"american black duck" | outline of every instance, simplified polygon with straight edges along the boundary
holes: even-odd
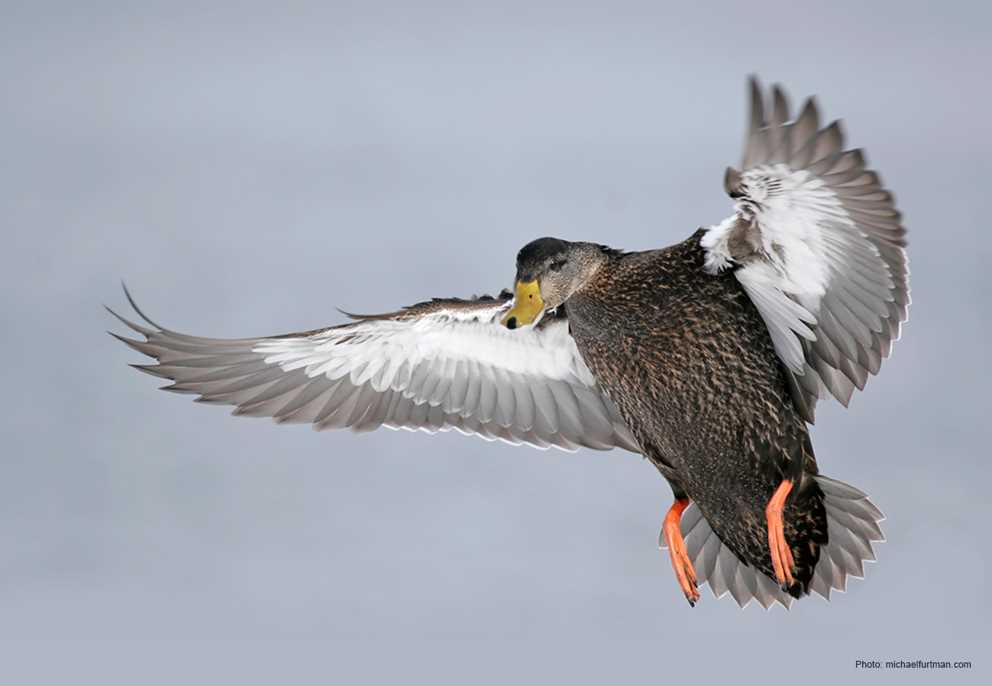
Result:
[[[382,315],[352,315],[349,324],[267,338],[217,339],[185,335],[157,325],[138,311],[148,326],[120,319],[146,340],[119,339],[158,362],[138,369],[172,381],[167,390],[198,395],[202,402],[234,405],[236,415],[273,417],[279,423],[310,423],[316,428],[448,430],[541,447],[610,449],[618,447],[645,455],[672,486],[675,501],[665,517],[661,534],[683,593],[694,605],[705,582],[718,597],[729,592],[742,607],[754,598],[764,607],[815,592],[827,597],[873,558],[872,543],[882,540],[881,514],[859,490],[819,474],[808,430],[818,400],[830,395],[846,405],[889,354],[910,304],[904,230],[892,199],[859,150],[845,150],[839,123],[821,128],[817,104],[809,99],[793,120],[783,90],[773,87],[769,104],[755,81],[751,82],[751,124],[741,170],[727,169],[724,187],[734,201],[734,215],[668,248],[628,253],[596,244],[543,238],[526,245],[517,256],[515,289],[490,298],[436,299]]]

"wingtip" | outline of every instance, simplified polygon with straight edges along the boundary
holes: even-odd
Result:
[[[119,314],[107,305],[103,305],[106,311],[127,327],[147,337],[154,332],[153,330],[135,323]]]
[[[753,102],[764,104],[764,87],[759,77],[755,72],[749,75],[747,85],[748,90]]]
[[[167,329],[149,318],[139,307],[135,301],[123,279],[122,278],[121,283],[125,296],[133,310],[146,322],[157,329],[163,331],[167,331]]]
[[[815,95],[806,98],[800,111],[799,119],[802,119],[804,115],[814,117],[814,120],[818,122],[819,118],[820,106],[817,98]]]
[[[756,75],[752,74],[748,80],[749,104],[749,119],[747,139],[743,168],[747,168],[756,150],[755,134],[766,126],[764,98],[761,85]]]
[[[838,137],[838,144],[841,149],[844,147],[846,139],[846,133],[843,121],[842,119],[835,119],[823,130],[826,132],[834,132],[832,133]]]
[[[777,83],[772,86],[772,92],[773,112],[775,121],[774,123],[780,126],[786,124],[790,118],[790,109],[788,96],[784,88],[781,84]]]
[[[139,353],[155,360],[159,360],[162,352],[154,345],[147,340],[143,341],[138,340],[119,335],[111,331],[106,332],[117,340]]]
[[[157,369],[160,365],[149,365],[132,363],[128,365],[137,370],[159,378],[171,379],[171,377]]]

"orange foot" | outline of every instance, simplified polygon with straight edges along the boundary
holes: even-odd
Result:
[[[793,482],[787,479],[781,482],[766,506],[766,515],[769,547],[774,571],[778,583],[785,588],[791,587],[795,582],[792,572],[794,565],[793,555],[784,535],[783,514],[786,499],[793,488]]]
[[[697,587],[697,580],[695,572],[687,553],[685,542],[680,529],[680,519],[683,512],[689,503],[688,498],[682,498],[675,501],[664,518],[662,533],[670,554],[671,561],[679,584],[690,606],[694,606],[700,597]]]

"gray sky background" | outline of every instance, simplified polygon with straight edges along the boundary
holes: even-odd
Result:
[[[0,181],[3,398],[0,402],[0,649],[8,667],[48,677],[93,675],[170,679],[196,664],[196,675],[355,681],[525,683],[538,679],[599,683],[619,678],[681,682],[746,676],[830,682],[857,678],[855,658],[972,659],[977,669],[953,679],[976,681],[989,674],[988,264],[990,14],[986,3],[734,3],[665,9],[662,3],[475,7],[443,3],[226,6],[201,9],[108,3],[6,3],[0,34]],[[671,493],[652,467],[628,453],[534,451],[452,435],[323,433],[235,417],[156,390],[157,382],[126,367],[140,358],[102,333],[113,324],[100,305],[124,306],[117,279],[124,277],[152,317],[183,331],[218,336],[274,334],[337,322],[333,308],[379,311],[429,297],[497,290],[511,282],[516,250],[546,233],[640,249],[670,244],[730,213],[721,183],[724,166],[740,159],[747,73],[783,82],[794,97],[818,93],[827,117],[845,117],[850,143],[863,147],[896,194],[910,230],[914,306],[894,357],[848,411],[825,403],[813,436],[823,471],[866,490],[889,517],[879,563],[830,604],[814,598],[768,613],[709,595],[690,611],[655,540]],[[912,675],[892,672],[864,678],[894,680]]]

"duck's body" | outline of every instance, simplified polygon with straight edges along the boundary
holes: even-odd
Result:
[[[571,333],[582,357],[631,430],[647,458],[653,462],[670,483],[676,498],[688,498],[698,506],[716,534],[744,561],[773,577],[764,509],[776,488],[787,475],[817,475],[806,423],[798,413],[764,321],[731,272],[710,276],[702,269],[705,258],[700,231],[687,240],[665,249],[633,253],[608,252],[607,262],[565,304]],[[826,541],[826,519],[817,482],[805,478],[785,513],[786,538],[791,542],[799,581],[808,584],[819,555],[819,544]]]
[[[752,120],[742,171],[728,170],[724,186],[735,202],[735,215],[669,248],[629,254],[597,244],[546,238],[530,242],[518,253],[515,292],[472,299],[436,299],[382,315],[353,315],[351,323],[280,336],[242,339],[202,338],[122,320],[146,339],[122,341],[159,362],[140,369],[175,382],[167,390],[198,394],[203,402],[234,405],[236,414],[312,424],[316,428],[448,430],[541,447],[623,449],[644,454],[670,483],[676,499],[664,519],[662,535],[680,586],[691,604],[699,598],[697,585],[708,583],[718,597],[728,592],[744,607],[753,598],[766,607],[815,591],[827,598],[874,557],[872,543],[883,539],[879,512],[859,490],[819,474],[807,428],[818,400],[831,395],[845,404],[887,358],[906,318],[909,291],[904,229],[893,199],[858,150],[845,151],[837,122],[821,129],[817,107],[809,100],[793,121],[782,91],[774,88],[770,117],[757,84],[752,83]]]

